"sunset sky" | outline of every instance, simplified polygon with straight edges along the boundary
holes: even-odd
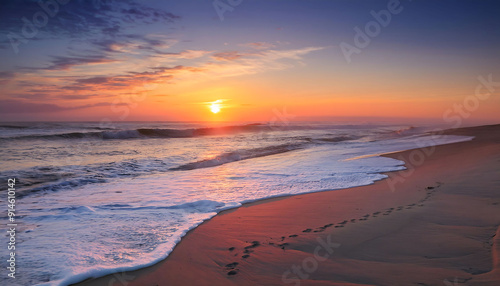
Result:
[[[481,90],[492,94],[486,99],[475,100],[479,104],[461,117],[482,122],[500,123],[500,1],[352,1],[233,0],[201,1],[162,1],[158,0],[124,1],[88,0],[59,1],[43,0],[44,8],[35,1],[2,1],[0,11],[0,121],[28,120],[99,121],[105,118],[112,120],[219,121],[267,121],[279,114],[298,120],[346,117],[398,117],[443,119],[443,114],[457,105],[473,102],[480,75],[497,83]],[[369,41],[356,46],[355,36],[360,29]],[[347,58],[342,49],[346,44],[358,50]],[[382,15],[383,25],[375,22],[374,14]],[[216,100],[220,111],[214,114],[212,105]]]

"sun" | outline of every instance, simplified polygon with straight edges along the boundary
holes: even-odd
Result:
[[[221,108],[221,104],[219,104],[223,101],[221,100],[217,100],[213,102],[212,102],[209,107],[212,113],[216,114],[216,113],[220,112]]]

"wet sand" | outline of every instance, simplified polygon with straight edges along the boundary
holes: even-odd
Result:
[[[165,260],[153,266],[135,271],[114,274],[82,282],[77,285],[287,285],[500,285],[500,125],[448,130],[445,134],[477,136],[472,141],[405,151],[386,155],[406,162],[407,170],[387,173],[389,178],[367,186],[271,199],[247,204],[237,209],[225,211],[188,233]]]

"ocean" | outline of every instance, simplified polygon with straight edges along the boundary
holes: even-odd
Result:
[[[280,125],[266,124],[178,122],[123,122],[108,126],[93,122],[39,122],[35,123],[0,123],[0,153],[2,160],[0,172],[6,191],[8,178],[16,178],[16,213],[17,217],[16,250],[16,280],[2,275],[0,285],[65,285],[89,278],[119,271],[135,269],[151,265],[167,257],[186,232],[225,209],[237,207],[244,203],[272,197],[338,189],[371,184],[386,177],[381,173],[405,169],[403,161],[377,156],[384,153],[469,140],[472,137],[430,135],[431,126],[424,127],[381,124],[343,124],[308,122],[294,122]],[[0,242],[6,255],[9,234],[4,231]],[[1,211],[2,228],[6,229],[8,222],[7,211]],[[2,191],[1,204],[6,205],[7,193]],[[7,260],[2,258],[1,266],[6,272]]]

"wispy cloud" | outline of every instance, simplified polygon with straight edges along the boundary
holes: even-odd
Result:
[[[117,54],[124,53],[132,54],[149,53],[162,53],[177,41],[170,39],[166,39],[166,35],[144,35],[140,33],[131,33],[136,27],[160,23],[170,24],[181,18],[178,15],[147,6],[140,1],[130,0],[117,1],[111,0],[101,0],[87,1],[79,0],[71,1],[65,4],[44,5],[44,1],[21,0],[17,1],[8,1],[2,5],[0,20],[0,46],[9,46],[13,44],[14,50],[22,50],[22,44],[35,40],[53,40],[70,41],[73,45],[68,46],[67,54],[52,55],[49,64],[45,66],[32,67],[32,69],[65,70],[81,65],[114,62],[118,61]],[[46,12],[47,20],[45,26],[32,28],[34,36],[26,36],[26,25],[31,26],[34,15],[40,15]],[[18,41],[12,42],[12,39],[22,39]],[[22,69],[29,70],[29,68],[23,67]]]
[[[167,59],[165,58],[180,59],[193,59],[200,58],[211,53],[211,51],[197,50],[185,50],[177,53],[167,52],[157,52],[158,55],[162,55],[162,57],[160,58]]]
[[[324,49],[326,47],[307,47],[299,49],[294,49],[282,50],[272,49],[250,52],[223,52],[212,55],[218,62],[209,62],[202,66],[208,70],[214,75],[219,77],[234,76],[239,76],[247,74],[253,74],[273,70],[280,70],[294,67],[297,63],[301,63],[304,56],[312,52]]]
[[[97,97],[110,97],[122,94],[140,94],[148,90],[155,89],[159,86],[179,82],[199,82],[216,78],[247,75],[264,72],[271,70],[282,70],[291,68],[301,63],[303,59],[307,54],[323,49],[323,47],[303,47],[305,48],[281,50],[272,49],[249,52],[229,51],[217,52],[197,50],[192,50],[164,55],[166,64],[171,62],[171,57],[178,56],[177,61],[194,58],[196,62],[191,65],[161,65],[161,60],[156,66],[143,68],[139,70],[129,70],[117,69],[115,74],[109,74],[109,67],[105,75],[84,76],[80,74],[64,76],[56,76],[52,84],[41,82],[34,86],[35,79],[31,79],[31,84],[25,87],[23,94],[18,90],[9,98],[19,98],[34,99],[38,96],[46,100],[78,100],[93,99]],[[100,64],[104,65],[112,63],[100,58],[57,57],[53,62],[52,70],[62,70],[81,64]],[[212,55],[206,58],[200,55]],[[43,81],[43,74],[38,80]]]
[[[110,103],[98,103],[66,107],[55,104],[37,103],[33,103],[20,100],[7,99],[5,100],[0,100],[0,113],[6,114],[29,113],[40,113],[57,112],[73,110],[83,109],[95,107],[106,106],[110,106]]]
[[[226,52],[222,52],[213,54],[212,57],[217,60],[230,61],[238,59],[242,57],[243,56],[240,52],[236,51],[228,51]]]
[[[2,4],[2,8],[0,20],[0,31],[6,32],[20,33],[24,23],[21,18],[32,19],[34,13],[47,11],[52,17],[44,28],[44,34],[37,35],[41,38],[48,37],[52,35],[59,37],[63,35],[75,38],[87,37],[93,34],[102,33],[111,36],[117,35],[128,25],[160,23],[171,23],[181,17],[169,12],[149,7],[140,1],[126,0],[103,0],[85,1],[81,0],[71,1],[63,5],[57,5],[57,8],[51,7],[47,10],[37,3],[41,1],[25,0],[18,0],[14,1],[6,1]]]
[[[0,84],[6,84],[10,81],[15,78],[16,74],[16,73],[8,71],[0,71]]]
[[[239,46],[246,47],[260,50],[263,49],[268,49],[276,47],[276,45],[270,43],[264,42],[253,42],[249,43],[242,44]]]
[[[129,53],[138,54],[144,52],[152,54],[164,54],[166,50],[167,50],[178,42],[177,40],[161,35],[150,35],[128,34],[118,34],[111,38],[110,37],[93,40],[90,42],[97,51],[112,53]]]
[[[98,64],[114,62],[115,60],[109,58],[105,55],[92,55],[94,56],[86,55],[82,55],[78,56],[53,56],[51,62],[49,66],[42,69],[51,70],[67,70],[75,66],[93,64]]]
[[[60,88],[63,90],[68,90],[88,92],[100,92],[100,94],[105,95],[109,93],[116,94],[116,92],[137,94],[143,91],[152,85],[156,85],[169,83],[176,75],[183,73],[192,73],[204,71],[201,68],[189,67],[179,65],[172,67],[162,67],[164,66],[153,67],[147,70],[140,72],[133,71],[123,72],[116,75],[106,76],[84,77],[74,79],[70,84]]]
[[[6,71],[0,71],[0,79],[10,79],[15,77],[15,73],[14,72]]]

